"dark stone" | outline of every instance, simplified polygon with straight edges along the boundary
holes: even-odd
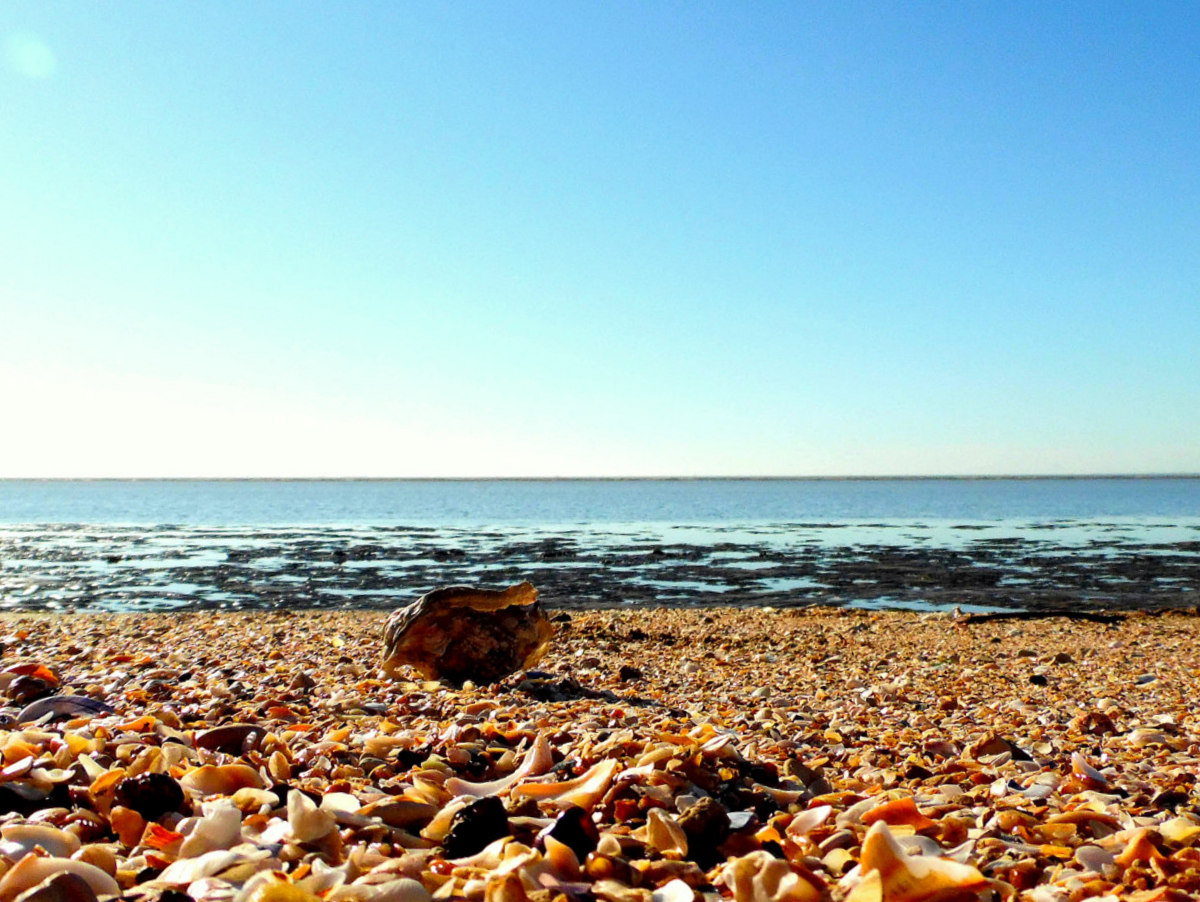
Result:
[[[27,705],[38,699],[53,693],[55,687],[52,683],[39,677],[30,675],[22,675],[15,678],[10,684],[7,690],[8,695],[14,705]]]
[[[1038,686],[1048,686],[1049,681],[1045,675],[1034,673],[1029,678],[1029,683]]]
[[[731,828],[731,819],[727,811],[713,798],[707,797],[699,800],[687,808],[680,816],[679,823],[688,837],[688,847],[690,856],[706,871],[720,861],[720,857],[716,849],[729,835]]]
[[[495,796],[486,796],[467,805],[454,815],[448,832],[442,843],[446,859],[455,859],[475,854],[497,839],[509,835],[508,815],[501,800]]]
[[[18,783],[0,784],[0,814],[15,813],[27,816],[45,807],[49,807],[47,794],[33,787]]]
[[[268,787],[268,790],[274,794],[279,801],[279,808],[287,805],[287,797],[290,791],[298,788],[286,783],[278,783]],[[298,790],[317,806],[321,805],[322,799],[320,794],[306,789],[300,789]]]
[[[1156,795],[1150,802],[1151,806],[1163,810],[1175,810],[1188,801],[1189,797],[1187,793],[1177,790],[1166,790]]]
[[[263,735],[262,728],[257,725],[232,723],[216,727],[196,734],[194,738],[194,744],[198,748],[225,752],[231,754],[240,754],[244,749],[246,743],[254,734]]]
[[[903,775],[905,780],[927,780],[934,776],[933,772],[920,765],[914,764],[905,770]]]
[[[577,806],[572,806],[563,811],[552,824],[542,830],[538,837],[538,848],[544,848],[544,838],[549,836],[569,847],[581,862],[585,860],[588,854],[596,849],[599,839],[598,830],[586,811]]]
[[[113,803],[132,809],[148,821],[155,821],[163,815],[170,812],[182,811],[185,801],[185,794],[179,783],[168,775],[159,773],[144,773],[137,776],[121,780],[116,784]]]

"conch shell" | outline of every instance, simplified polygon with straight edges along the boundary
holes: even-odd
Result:
[[[531,667],[545,654],[553,634],[553,628],[537,602],[537,589],[530,583],[524,582],[502,590],[455,586],[434,590],[389,616],[384,633],[383,669],[389,676],[400,676],[400,665],[409,665],[428,679],[443,679],[460,684],[468,680],[481,684],[494,682],[518,670]]]

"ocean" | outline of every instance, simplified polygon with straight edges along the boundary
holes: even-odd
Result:
[[[131,611],[174,609],[391,608],[436,585],[465,582],[496,585],[530,578],[551,607],[650,605],[838,606],[927,610],[1154,609],[1200,606],[1200,478],[919,479],[431,480],[196,480],[0,481],[0,610]]]

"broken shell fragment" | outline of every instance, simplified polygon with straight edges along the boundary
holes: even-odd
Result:
[[[113,708],[103,701],[86,696],[74,695],[56,695],[39,699],[29,704],[18,713],[15,718],[16,722],[22,724],[40,720],[48,716],[50,720],[58,720],[99,717],[113,713]]]
[[[519,767],[506,777],[485,783],[473,783],[453,777],[445,782],[445,789],[455,796],[469,796],[480,798],[491,795],[501,795],[527,777],[541,775],[553,766],[553,758],[548,741],[543,733],[538,733],[533,745],[526,753]]]
[[[767,851],[757,850],[727,862],[721,870],[720,880],[732,892],[735,899],[756,902],[814,902],[822,898],[824,888],[798,873],[785,861],[774,857]]]
[[[687,857],[688,847],[687,834],[677,821],[660,808],[653,808],[647,814],[647,846],[661,854],[682,858]]]
[[[256,770],[244,764],[230,764],[228,765],[204,765],[191,770],[182,777],[179,782],[185,789],[193,790],[205,796],[214,795],[231,795],[241,788],[251,788],[260,789],[265,788],[264,782]]]
[[[621,765],[617,760],[607,759],[599,762],[583,774],[571,780],[561,782],[535,783],[526,783],[512,788],[511,795],[518,798],[530,798],[540,802],[548,802],[561,809],[573,805],[589,811],[605,793]]]
[[[863,842],[860,867],[862,879],[847,897],[847,902],[870,902],[875,899],[890,902],[917,902],[968,895],[998,886],[997,882],[988,879],[975,868],[946,858],[919,855],[909,856],[893,836],[885,821],[879,820],[869,830]]]
[[[444,679],[460,685],[469,680],[479,684],[491,683],[518,670],[530,667],[545,654],[553,634],[553,628],[537,602],[537,591],[531,583],[524,582],[500,591],[455,585],[434,590],[392,614],[385,625],[383,670],[390,676],[398,676],[400,665],[409,665],[428,679]]]
[[[287,819],[293,837],[299,842],[310,842],[320,839],[336,828],[336,819],[333,813],[318,806],[301,791],[293,789],[287,795]]]

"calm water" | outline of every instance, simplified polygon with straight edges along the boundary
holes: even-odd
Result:
[[[444,481],[0,481],[0,524],[175,524],[204,526],[333,525],[549,525],[633,523],[687,524],[813,522],[904,519],[960,521],[1200,518],[1200,478],[1140,479],[618,480]]]

